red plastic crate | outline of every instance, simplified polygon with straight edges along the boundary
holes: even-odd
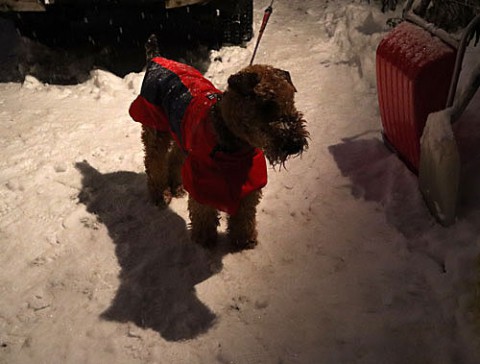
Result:
[[[414,172],[418,171],[420,152],[420,139],[429,113],[445,108],[456,57],[456,50],[422,28],[409,22],[403,22],[386,35],[378,45],[376,57],[377,90],[385,141]]]

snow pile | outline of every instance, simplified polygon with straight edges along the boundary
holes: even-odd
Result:
[[[90,79],[84,85],[84,91],[87,90],[94,95],[96,99],[107,98],[114,98],[119,96],[125,92],[125,89],[132,91],[132,94],[138,94],[141,86],[141,75],[132,73],[122,78],[116,76],[108,72],[101,70],[93,70],[90,75]]]
[[[434,146],[439,144],[443,141],[450,141],[454,140],[454,136],[452,128],[452,109],[450,108],[435,112],[430,114],[428,118],[422,134],[421,141],[422,146],[430,142],[429,148],[437,150],[439,148]]]
[[[215,86],[221,90],[225,90],[227,87],[227,80],[230,75],[237,72],[248,65],[250,61],[250,50],[238,47],[224,47],[219,50],[211,52],[210,57],[211,62],[205,75]]]
[[[45,85],[38,80],[34,77],[30,75],[27,75],[23,83],[23,87],[30,90],[39,91],[45,88]]]
[[[325,21],[325,26],[327,33],[331,38],[331,42],[337,47],[337,52],[332,52],[330,60],[336,64],[347,64],[357,69],[359,75],[364,81],[367,86],[373,90],[376,86],[375,65],[375,57],[371,57],[375,52],[379,42],[389,28],[386,23],[389,18],[400,15],[400,8],[394,13],[389,13],[385,14],[381,12],[379,7],[365,7],[364,5],[355,3],[340,7],[333,13],[327,13]]]

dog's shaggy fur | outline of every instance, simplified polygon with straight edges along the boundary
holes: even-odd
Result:
[[[260,148],[271,164],[282,166],[290,156],[299,155],[308,148],[308,133],[305,128],[305,121],[294,105],[294,95],[296,91],[288,72],[266,65],[253,65],[245,68],[228,79],[228,87],[219,100],[212,108],[209,116],[217,138],[219,149],[225,152],[234,152],[243,148]],[[182,187],[181,168],[185,157],[183,152],[175,142],[170,133],[143,126],[142,139],[145,149],[145,164],[149,190],[152,200],[159,206],[167,206],[172,198],[182,196],[184,192]],[[228,216],[228,238],[240,249],[254,247],[257,243],[256,216],[256,207],[262,196],[261,190],[255,190],[242,199],[238,210],[235,214]],[[213,246],[217,238],[217,228],[219,224],[219,212],[214,208],[200,203],[189,196],[188,206],[191,223],[191,234],[192,240],[204,246]],[[151,37],[147,43],[147,57],[151,58],[158,55],[155,38]]]

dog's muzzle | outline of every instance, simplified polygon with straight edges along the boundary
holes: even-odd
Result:
[[[288,140],[283,146],[283,152],[288,155],[295,155],[299,154],[304,151],[305,143],[304,139],[297,138],[299,139]]]

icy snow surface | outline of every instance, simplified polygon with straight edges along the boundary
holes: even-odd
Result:
[[[365,1],[292,0],[276,2],[256,60],[289,70],[297,90],[297,107],[304,112],[311,135],[310,149],[302,157],[289,161],[286,171],[269,170],[269,181],[258,209],[259,246],[253,250],[230,253],[224,237],[215,251],[207,251],[189,242],[186,199],[174,200],[169,209],[159,211],[148,203],[139,126],[128,117],[127,108],[139,90],[143,73],[131,74],[122,79],[103,71],[93,71],[89,80],[76,86],[47,85],[29,76],[24,83],[0,83],[0,325],[0,363],[268,363],[349,363],[430,363],[435,364],[480,363],[472,302],[480,244],[480,173],[479,128],[480,102],[478,94],[454,129],[462,157],[462,190],[458,222],[448,229],[440,227],[429,214],[418,191],[417,180],[381,143],[381,126],[375,91],[375,47],[384,34],[386,16]],[[213,54],[206,76],[223,89],[228,76],[248,63],[255,41],[246,48],[226,47]],[[255,24],[259,24],[269,0],[255,1]],[[466,61],[478,59],[478,50],[468,49]]]

